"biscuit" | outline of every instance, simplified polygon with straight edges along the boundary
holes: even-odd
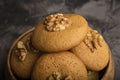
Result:
[[[95,30],[90,30],[90,28],[85,39],[77,46],[73,48],[72,49],[71,51],[81,59],[88,69],[95,71],[99,71],[103,69],[107,64],[109,59],[109,52],[107,43],[105,41],[101,35]]]
[[[64,28],[63,24],[62,26],[61,24],[62,28],[59,29],[63,29],[65,30],[55,31],[50,31],[46,30],[45,26],[47,26],[44,24],[45,20],[44,18],[37,26],[36,26],[32,36],[32,43],[35,48],[42,51],[47,52],[56,52],[68,50],[71,48],[76,46],[77,45],[83,40],[87,33],[88,27],[87,28],[88,24],[87,21],[81,16],[77,14],[65,14],[62,16],[66,18],[65,19],[67,18],[68,19],[71,21],[71,25],[68,27]]]
[[[27,55],[23,55],[26,57],[22,57],[18,56],[18,54],[14,51],[16,51],[17,45],[19,42],[23,44],[23,43],[27,43],[27,39],[29,38],[31,34],[27,34],[29,35],[24,36],[21,40],[16,43],[16,45],[12,51],[10,59],[10,64],[13,72],[16,76],[21,78],[24,79],[30,79],[31,72],[34,65],[34,64],[38,58],[39,58],[40,54],[30,51],[26,48],[27,50],[27,54],[25,53]],[[21,47],[22,51],[23,51],[23,50]]]
[[[34,67],[32,74],[32,80],[87,80],[87,71],[84,65],[81,61],[81,60],[76,57],[75,55],[70,52],[66,52],[68,51],[64,52],[54,53],[45,54],[39,58]]]

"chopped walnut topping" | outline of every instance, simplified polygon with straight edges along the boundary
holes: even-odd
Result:
[[[46,16],[45,23],[45,28],[49,31],[56,31],[65,30],[65,28],[70,26],[71,24],[71,20],[67,18],[64,17],[63,14],[58,13],[58,14],[51,15],[47,17]]]
[[[98,42],[99,46],[103,47],[102,46],[103,38],[100,34],[98,37]]]
[[[27,50],[22,41],[18,41],[17,46],[17,47],[14,52],[15,52],[15,53],[21,61],[24,61],[27,53]]]
[[[102,47],[103,37],[98,33],[99,32],[95,30],[91,30],[90,33],[89,31],[84,41],[85,44],[89,47],[92,52],[94,52],[98,47],[98,46]]]
[[[49,76],[47,80],[73,80],[73,79],[70,75],[65,77],[64,77],[58,72],[53,72],[53,74]]]
[[[49,76],[48,80],[60,80],[61,76],[61,74],[57,72],[53,72],[53,74]]]
[[[68,76],[63,80],[73,80],[73,79],[70,75]]]
[[[26,44],[26,48],[30,51],[36,53],[40,52],[38,51],[40,50],[35,49],[32,44],[30,38],[28,38]]]

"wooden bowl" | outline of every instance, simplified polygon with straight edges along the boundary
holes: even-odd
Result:
[[[11,69],[10,61],[11,55],[12,50],[17,42],[22,38],[28,34],[33,32],[34,28],[33,28],[29,30],[20,36],[13,44],[9,51],[7,59],[7,64],[6,75],[5,79],[6,77],[6,80],[21,80],[17,78],[14,74]],[[110,53],[110,57],[108,65],[101,71],[100,72],[99,77],[100,75],[100,80],[114,80],[114,63],[113,58],[111,52]]]

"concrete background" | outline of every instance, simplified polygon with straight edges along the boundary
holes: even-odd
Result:
[[[120,75],[119,77],[120,71],[120,0],[0,0],[0,80],[4,80],[5,78],[4,74],[6,62],[8,51],[13,42],[24,32],[36,25],[41,19],[42,18],[47,15],[53,13],[59,13],[57,12],[64,13],[75,13],[80,14],[85,17],[88,21],[90,26],[91,26],[98,30],[104,37],[108,43],[110,47],[114,58],[115,64],[115,79],[113,80],[120,80]]]

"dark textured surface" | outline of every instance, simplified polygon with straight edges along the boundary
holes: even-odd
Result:
[[[115,63],[115,79],[113,80],[120,80],[120,75],[119,77],[120,69],[120,46],[120,0],[0,0],[0,80],[4,80],[4,74],[6,63],[6,62],[8,51],[13,42],[24,32],[36,25],[39,20],[45,16],[52,13],[58,13],[56,12],[65,13],[76,13],[80,14],[86,18],[89,22],[90,26],[91,26],[98,30],[104,37],[108,43],[110,47],[111,48]]]

